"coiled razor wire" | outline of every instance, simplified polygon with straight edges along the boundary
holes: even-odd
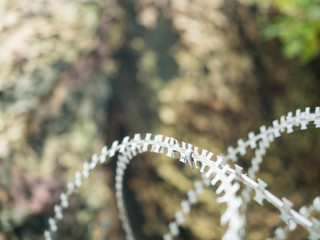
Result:
[[[118,159],[116,171],[116,194],[119,213],[127,239],[135,239],[126,211],[123,196],[123,179],[127,166],[133,157],[144,152],[151,152],[163,154],[173,159],[178,152],[180,161],[189,164],[191,168],[197,168],[203,175],[203,180],[194,182],[195,188],[188,191],[188,198],[181,202],[181,209],[175,213],[175,220],[169,223],[168,232],[163,236],[163,240],[169,240],[179,235],[179,228],[184,222],[184,216],[190,212],[190,207],[197,203],[197,195],[202,192],[204,186],[219,184],[215,193],[223,195],[216,200],[220,203],[227,203],[227,209],[221,217],[221,225],[228,224],[228,228],[222,239],[242,239],[244,234],[245,214],[250,197],[250,191],[256,191],[253,199],[262,206],[264,199],[280,210],[280,217],[287,225],[283,228],[276,228],[274,239],[285,238],[287,230],[294,230],[298,224],[309,230],[309,239],[314,240],[320,239],[320,222],[314,218],[310,218],[310,213],[315,210],[320,212],[320,196],[315,198],[312,205],[308,207],[301,207],[298,213],[292,208],[293,204],[286,198],[280,199],[266,189],[267,185],[262,179],[255,180],[255,176],[258,171],[264,155],[271,142],[285,132],[292,133],[295,127],[305,130],[310,122],[314,124],[316,128],[320,128],[320,107],[316,107],[313,114],[308,106],[302,113],[300,109],[296,110],[295,117],[291,112],[277,120],[273,121],[273,126],[268,127],[262,126],[259,134],[249,133],[246,141],[239,139],[235,148],[227,147],[228,154],[224,156],[216,156],[216,160],[212,160],[214,154],[204,149],[201,151],[189,143],[181,142],[171,137],[160,135],[153,136],[149,133],[143,137],[137,133],[132,139],[125,137],[121,143],[114,141],[109,149],[105,145],[102,149],[100,155],[93,154],[90,162],[85,162],[81,171],[76,171],[73,181],[67,182],[67,191],[60,194],[60,203],[54,206],[55,215],[48,220],[49,227],[44,233],[45,240],[52,240],[54,234],[58,229],[57,222],[63,218],[63,210],[69,207],[69,197],[81,186],[82,182],[97,165],[105,163],[107,159],[114,157],[118,152]],[[227,161],[237,162],[239,154],[244,155],[248,146],[256,152],[251,161],[252,165],[248,171],[248,175],[244,173],[242,168],[235,164],[233,168],[228,165]],[[243,183],[245,187],[240,196],[236,196],[240,186],[239,181]]]

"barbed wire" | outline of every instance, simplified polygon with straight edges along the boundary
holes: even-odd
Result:
[[[239,160],[239,155],[243,155],[246,154],[246,148],[250,147],[254,151],[254,155],[251,160],[251,165],[248,170],[248,176],[255,181],[256,177],[256,173],[260,170],[260,165],[267,150],[275,139],[281,136],[285,131],[289,134],[294,132],[294,126],[300,126],[300,130],[306,130],[309,122],[313,121],[316,128],[320,127],[319,119],[320,117],[320,108],[316,106],[314,115],[310,113],[310,107],[307,107],[304,112],[297,108],[295,118],[290,111],[287,116],[283,116],[278,120],[273,120],[273,126],[270,126],[267,130],[266,126],[260,126],[260,134],[256,135],[252,131],[248,135],[248,140],[244,142],[241,138],[237,141],[238,145],[236,148],[228,147],[228,156],[220,156],[223,158],[223,162],[225,163],[231,160],[235,162]],[[241,192],[241,194],[243,201],[241,208],[241,213],[243,213],[244,222],[246,222],[247,205],[251,200],[250,194],[253,189],[246,185]],[[288,225],[283,228],[277,228],[275,233],[277,237],[284,236],[289,229]],[[261,205],[263,205],[263,199],[256,195],[254,199]],[[261,179],[257,179],[264,189],[268,186]],[[295,230],[296,224],[291,221],[290,230]],[[244,234],[245,228],[243,228],[242,234]],[[309,215],[304,214],[304,216],[309,217]]]
[[[255,191],[255,195],[254,200],[262,205],[264,199],[280,210],[280,217],[286,224],[288,230],[294,230],[298,224],[309,230],[309,239],[314,240],[320,238],[320,222],[312,217],[311,221],[306,211],[298,212],[292,208],[293,204],[288,199],[284,198],[280,199],[266,189],[267,185],[264,181],[258,178],[255,182],[255,173],[259,170],[260,158],[265,150],[271,142],[286,130],[289,133],[293,132],[293,126],[299,126],[302,130],[307,129],[309,122],[313,122],[316,128],[320,128],[320,107],[316,107],[315,112],[311,113],[308,107],[303,113],[298,109],[294,117],[290,112],[286,117],[282,117],[278,120],[273,121],[273,126],[268,128],[261,126],[259,134],[249,133],[247,142],[240,139],[237,141],[238,147],[227,147],[228,153],[225,157],[221,156],[217,156],[215,161],[211,160],[214,154],[204,149],[200,152],[198,148],[188,143],[180,142],[174,138],[155,135],[152,140],[152,134],[147,133],[143,139],[140,134],[136,134],[132,139],[125,137],[119,145],[119,141],[114,141],[109,150],[106,146],[103,147],[100,155],[93,154],[90,162],[84,162],[82,171],[76,172],[73,180],[67,183],[67,191],[60,194],[60,203],[54,206],[54,216],[48,220],[49,228],[45,230],[44,235],[46,240],[51,240],[54,234],[58,229],[57,222],[63,218],[63,209],[68,208],[69,204],[68,198],[82,185],[82,180],[88,177],[90,172],[99,164],[102,164],[119,152],[116,174],[116,191],[120,216],[127,239],[134,239],[134,235],[129,222],[124,205],[122,187],[125,170],[131,159],[138,154],[145,152],[152,152],[164,155],[166,150],[166,156],[173,158],[176,153],[180,154],[180,161],[189,164],[191,168],[196,168],[208,178],[211,185],[215,185],[219,180],[220,184],[216,192],[219,194],[223,192],[223,196],[218,198],[218,202],[227,202],[227,208],[221,219],[221,224],[228,224],[228,228],[223,239],[241,239],[241,232],[242,226],[245,222],[245,219],[239,211],[243,203],[247,204],[249,199],[243,200],[236,194],[240,187],[238,183],[233,181],[240,181],[251,191]],[[207,180],[204,180],[201,185],[198,182],[198,189],[188,191],[188,200],[184,200],[181,204],[182,210],[176,212],[176,219],[169,224],[169,233],[165,234],[164,239],[169,239],[179,234],[179,227],[183,222],[183,215],[188,213],[188,210],[192,204],[196,203],[197,194],[201,192],[201,187],[205,185]],[[257,149],[255,153],[255,160],[251,159],[253,164],[249,171],[249,176],[243,172],[243,169],[237,165],[233,168],[225,163],[229,161],[236,162],[239,154],[244,155],[248,146],[253,150]],[[319,200],[317,197],[314,203],[307,211],[320,208]]]

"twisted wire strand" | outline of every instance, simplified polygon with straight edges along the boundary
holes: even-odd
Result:
[[[127,166],[130,162],[138,153],[140,154],[144,152],[141,147],[137,146],[137,148],[125,149],[127,150],[117,156],[117,160],[116,175],[115,180],[116,178],[115,184],[117,203],[119,212],[119,216],[122,222],[123,230],[124,230],[126,235],[126,239],[131,240],[135,239],[134,236],[132,228],[130,224],[130,223],[125,205],[125,203],[123,194],[123,180],[125,172]]]
[[[268,201],[280,210],[282,219],[288,224],[298,224],[308,229],[310,233],[310,239],[320,239],[320,225],[318,221],[314,219],[310,220],[292,209],[292,203],[284,198],[281,200],[268,191],[258,178],[258,182],[254,181],[245,174],[242,173],[242,168],[236,165],[234,170],[222,162],[218,164],[210,159],[214,154],[203,149],[200,156],[198,152],[198,148],[184,142],[179,143],[176,139],[168,137],[163,138],[163,135],[156,135],[151,139],[152,134],[146,134],[145,138],[141,139],[140,134],[136,134],[134,138],[125,137],[120,145],[118,141],[113,142],[111,148],[103,147],[100,156],[94,154],[90,163],[84,163],[82,172],[76,172],[74,180],[68,183],[66,192],[61,193],[60,198],[60,203],[54,206],[55,215],[48,220],[49,225],[49,229],[45,230],[44,235],[46,240],[51,240],[53,233],[58,231],[57,222],[63,218],[62,210],[69,206],[68,198],[81,186],[83,179],[88,177],[89,173],[100,163],[106,162],[107,157],[112,158],[116,152],[123,153],[127,149],[135,149],[138,145],[144,151],[149,151],[157,153],[163,153],[164,149],[167,149],[167,157],[174,157],[174,153],[177,152],[180,154],[180,161],[185,163],[188,162],[193,168],[193,163],[196,168],[201,167],[200,172],[204,173],[206,168],[208,168],[206,175],[211,176],[212,173],[218,174],[219,169],[224,169],[226,175],[233,175],[235,179],[240,181],[253,189],[256,193],[256,200],[262,201],[264,199]],[[245,147],[252,146],[258,141],[270,135],[277,136],[282,129],[286,127],[288,132],[295,125],[300,125],[302,129],[306,129],[308,123],[313,121],[316,127],[320,127],[320,108],[317,107],[315,113],[310,113],[310,109],[302,113],[297,110],[295,118],[288,115],[286,121],[278,123],[274,121],[274,128],[268,128],[265,133],[261,133],[244,142],[238,142],[238,147],[234,149],[229,148],[227,157],[224,160],[235,159],[237,154],[245,154]],[[151,145],[151,150],[147,149]],[[190,157],[192,152],[192,159]]]
[[[313,211],[320,212],[320,196],[316,196],[318,197],[314,198],[313,202],[310,206],[306,207],[307,206],[303,206],[299,209],[299,213],[305,217],[310,217],[310,216]],[[280,240],[285,238],[287,234],[287,232],[291,229],[289,229],[288,225],[283,226],[285,227],[280,227],[276,228],[274,233],[274,237],[266,239],[269,240]]]
[[[264,142],[273,141],[274,138],[280,137],[280,134],[284,132],[291,133],[294,131],[294,127],[300,126],[300,130],[306,130],[309,123],[313,122],[316,128],[320,128],[320,107],[316,107],[314,113],[310,113],[310,107],[307,107],[303,113],[300,109],[295,110],[297,111],[294,117],[291,111],[286,116],[282,116],[278,119],[273,121],[273,126],[269,126],[267,129],[264,125],[260,127],[260,132],[256,136],[252,131],[248,135],[248,140],[244,142],[242,138],[237,141],[237,147],[234,148],[230,146],[227,150],[228,152],[224,159],[224,163],[230,160],[234,162],[238,160],[237,156],[238,154],[243,155],[246,153],[246,148],[250,147],[253,150],[257,148],[257,142],[262,141]]]

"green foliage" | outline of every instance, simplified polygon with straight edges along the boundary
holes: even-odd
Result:
[[[277,37],[282,42],[284,55],[289,58],[293,58],[297,57],[302,63],[306,63],[317,57],[320,52],[320,44],[319,40],[320,30],[320,0],[274,0],[274,4],[278,11],[280,12],[281,16],[275,17],[270,24],[265,27],[262,31],[263,36],[267,39],[269,39]]]

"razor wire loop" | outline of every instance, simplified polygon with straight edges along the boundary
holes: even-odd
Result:
[[[262,126],[260,134],[256,135],[249,133],[249,141],[238,141],[238,147],[234,148],[228,147],[228,154],[225,158],[217,156],[217,162],[211,160],[213,153],[203,150],[200,155],[197,148],[183,142],[179,143],[176,139],[167,137],[163,140],[163,135],[156,135],[151,139],[152,134],[148,133],[143,140],[140,134],[136,134],[133,139],[125,137],[120,145],[118,141],[114,141],[110,149],[103,147],[100,155],[93,154],[90,163],[84,164],[82,172],[76,172],[73,181],[67,183],[67,191],[60,194],[60,203],[55,206],[55,212],[54,217],[48,219],[49,229],[44,232],[45,240],[52,240],[52,234],[58,230],[57,222],[63,218],[62,209],[68,207],[68,199],[81,185],[83,179],[88,177],[91,170],[93,170],[97,165],[105,162],[107,157],[112,158],[116,152],[122,153],[129,149],[133,150],[137,149],[159,153],[163,153],[167,148],[167,156],[173,157],[175,152],[180,152],[180,162],[193,162],[195,167],[201,166],[200,172],[204,173],[206,168],[210,169],[204,174],[210,177],[212,173],[219,176],[220,180],[223,184],[220,191],[226,190],[227,182],[231,184],[229,177],[242,182],[254,190],[256,195],[260,194],[260,197],[268,201],[280,210],[282,219],[289,220],[308,229],[310,233],[309,239],[320,239],[320,223],[315,219],[310,220],[306,217],[292,209],[291,204],[284,198],[281,200],[265,189],[264,184],[260,181],[257,182],[246,175],[242,173],[241,167],[235,165],[235,170],[224,163],[230,159],[236,162],[237,154],[244,154],[248,146],[254,147],[258,141],[262,141],[265,145],[267,143],[266,139],[271,139],[277,136],[286,128],[288,133],[293,132],[293,126],[299,126],[302,130],[306,129],[309,122],[313,121],[316,127],[320,128],[320,107],[316,107],[315,112],[310,114],[310,108],[306,108],[304,113],[297,109],[295,118],[290,112],[285,119],[282,116],[280,123],[274,122],[273,127],[266,128]],[[176,234],[175,224],[171,224],[171,230]],[[290,223],[289,228],[293,228],[292,223],[286,222],[287,226]],[[216,183],[217,180],[215,176],[211,183]],[[231,222],[229,220],[229,227],[232,228]],[[230,206],[228,203],[227,213]],[[147,149],[151,145],[151,150]],[[230,219],[225,216],[224,219]],[[223,177],[224,174],[228,178]],[[235,206],[239,205],[239,201]],[[230,195],[235,197],[235,194]]]
[[[315,112],[313,117],[311,116],[310,111],[310,107],[308,106],[302,114],[300,109],[296,110],[296,116],[294,120],[291,112],[287,113],[287,117],[281,116],[280,120],[273,120],[273,128],[269,127],[268,131],[265,126],[260,127],[260,135],[266,135],[259,140],[259,146],[257,149],[257,140],[255,139],[255,135],[252,131],[248,135],[248,140],[246,143],[241,139],[237,140],[238,146],[238,151],[232,147],[228,147],[228,154],[225,161],[231,160],[234,162],[238,160],[237,154],[243,155],[247,152],[245,148],[249,146],[252,150],[256,149],[255,152],[255,156],[251,159],[252,164],[248,171],[249,178],[255,179],[255,175],[259,170],[259,166],[262,161],[262,156],[266,154],[266,150],[270,145],[270,143],[274,141],[274,139],[278,137],[287,129],[287,133],[293,133],[293,126],[301,126],[301,130],[307,129],[307,125],[310,121],[314,121],[314,124],[316,128],[320,127],[320,108],[316,106]],[[251,199],[250,195],[251,189],[250,187],[246,186],[244,190],[241,192],[244,202],[241,208],[243,213],[246,213],[247,209],[247,204]],[[262,206],[263,197],[262,195],[256,192],[256,196],[253,198]],[[260,179],[258,179],[261,188],[265,188],[267,185]],[[291,229],[295,229],[295,223],[290,220]],[[236,165],[235,166],[237,171],[242,171],[242,168]],[[288,231],[288,228],[283,229]],[[295,119],[296,122],[292,123]],[[244,214],[244,218],[246,217]]]
[[[307,129],[307,126],[310,121],[314,121],[315,126],[316,128],[320,127],[320,109],[318,106],[315,110],[314,116],[312,117],[310,112],[310,108],[308,107],[301,113],[300,109],[296,110],[296,115],[294,120],[291,112],[290,111],[286,117],[282,116],[279,120],[273,120],[273,130],[269,127],[269,132],[274,134],[270,134],[259,142],[259,147],[255,150],[255,154],[251,161],[252,164],[248,171],[249,177],[255,180],[255,175],[259,170],[259,166],[262,161],[262,156],[266,154],[266,150],[270,145],[270,143],[274,141],[274,138],[280,137],[281,133],[285,132],[285,128],[289,134],[293,132],[293,126],[299,126],[300,124],[300,129],[303,130]],[[277,237],[281,237],[285,235],[287,231],[295,229],[296,225],[294,221],[293,222],[291,218],[287,218],[283,216],[283,220],[288,221],[288,225],[282,229],[278,228],[275,233]],[[242,208],[244,213],[246,212],[247,204],[250,200],[250,195],[251,189],[246,186],[242,193],[244,201]],[[253,149],[256,148],[256,144],[252,140],[254,137],[254,133],[249,133],[248,137],[250,141],[254,143],[249,146]],[[260,129],[260,134],[266,134],[267,130],[263,125]],[[255,200],[261,204],[261,199],[255,199]]]
[[[316,107],[315,110],[314,117],[310,112],[310,107],[307,107],[304,112],[301,113],[301,109],[297,109],[295,119],[290,111],[285,118],[285,116],[281,116],[280,120],[273,120],[273,127],[269,127],[268,129],[264,126],[260,126],[260,135],[265,136],[257,140],[255,134],[249,131],[247,143],[240,139],[237,142],[239,146],[235,149],[230,146],[228,149],[228,154],[225,158],[225,163],[229,160],[236,162],[238,159],[237,154],[243,155],[247,152],[245,148],[249,146],[252,150],[256,149],[255,154],[251,161],[252,163],[251,167],[248,170],[248,174],[250,178],[255,179],[255,175],[259,170],[259,166],[262,161],[262,156],[266,154],[266,150],[270,145],[270,143],[274,141],[275,138],[279,137],[286,129],[288,134],[293,132],[293,126],[301,126],[300,129],[303,130],[307,129],[307,126],[310,121],[313,121],[316,128],[320,128],[320,107]],[[244,201],[241,208],[243,213],[246,213],[247,209],[247,203],[251,200],[250,193],[253,190],[249,187],[245,185],[245,189],[241,193],[242,197]],[[263,196],[257,192],[254,199],[262,206]],[[260,179],[258,179],[261,188],[265,188],[267,185]],[[290,219],[290,225],[291,230],[295,228],[295,223]],[[287,232],[288,228],[283,228],[285,229],[281,229],[281,236]],[[243,169],[236,165],[235,166],[238,173]],[[257,142],[259,141],[259,144],[257,149]],[[246,217],[244,214],[244,218]]]

